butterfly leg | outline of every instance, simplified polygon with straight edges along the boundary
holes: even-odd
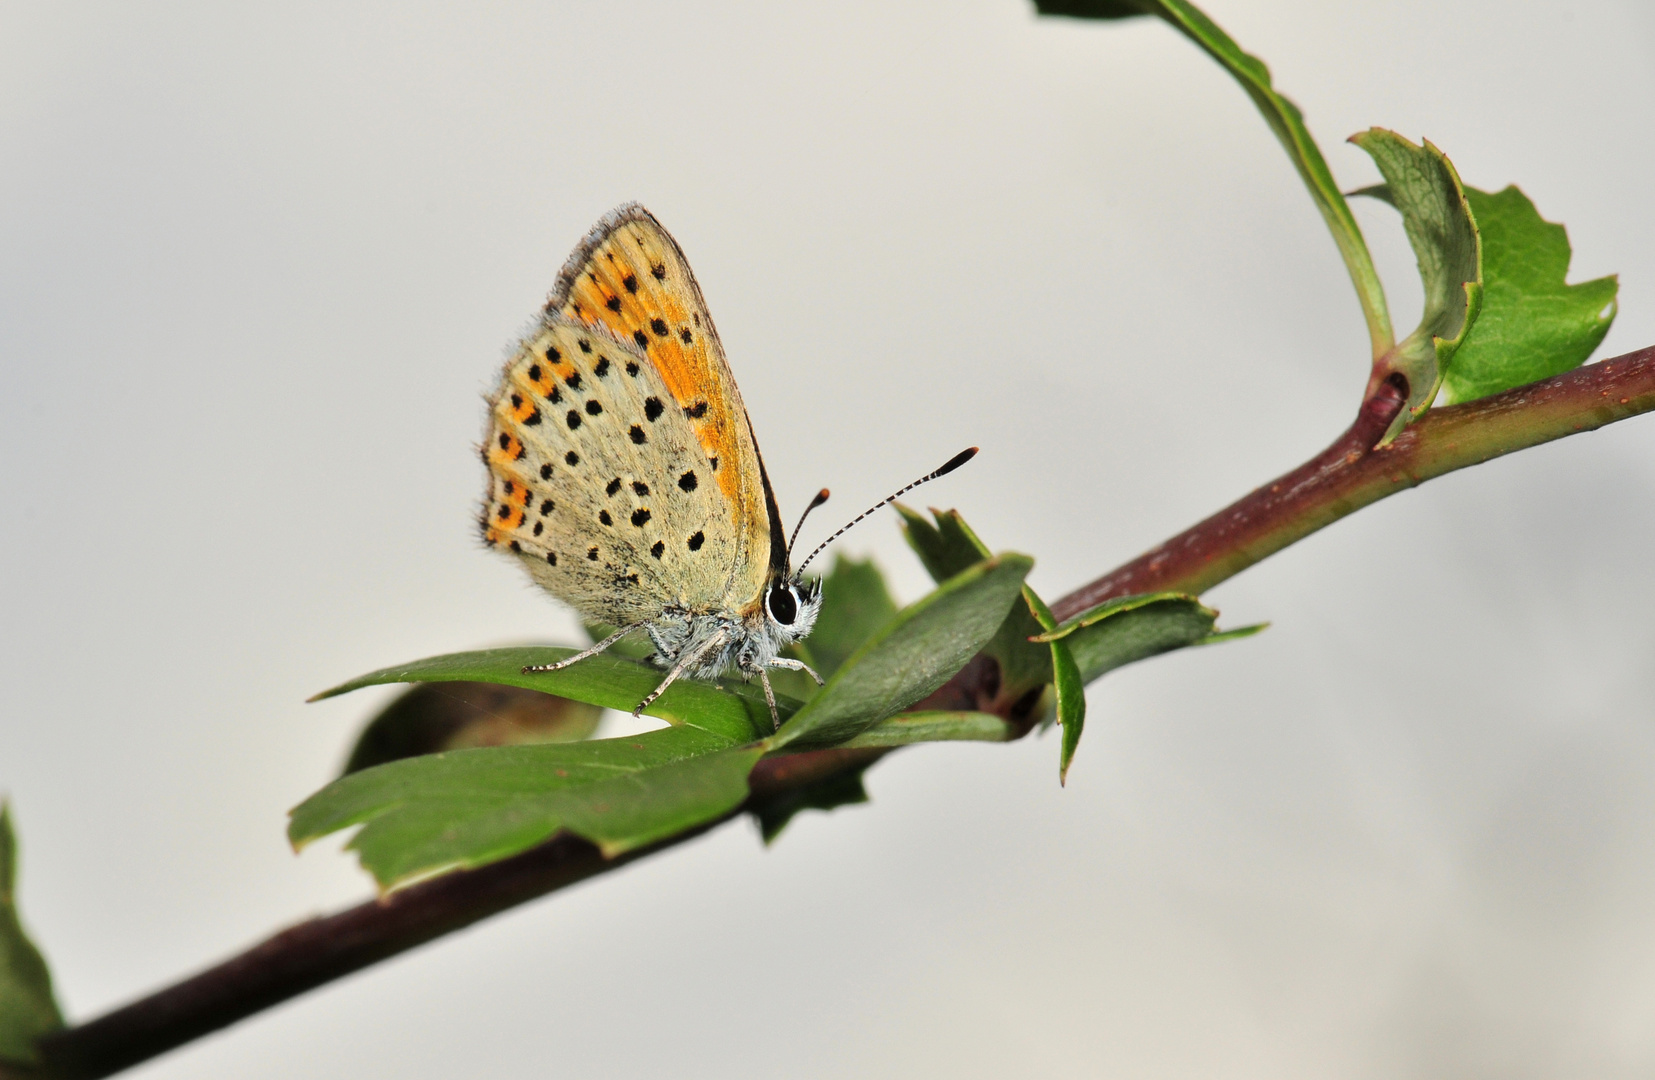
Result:
[[[814,679],[818,686],[824,685],[825,681],[813,668],[801,661],[777,656],[769,661],[769,666],[778,667],[790,670],[802,671],[808,674]]]
[[[636,624],[616,631],[601,641],[578,653],[554,664],[526,666],[521,669],[521,674],[534,673],[555,672],[582,660],[602,652],[643,624]]]
[[[694,648],[685,652],[676,662],[656,688],[633,710],[632,715],[636,718],[691,666],[708,653],[723,644],[728,635],[726,630],[718,630]]]
[[[773,721],[773,731],[779,730],[780,725],[779,714],[772,686],[766,670],[761,668],[759,674],[762,685]]]

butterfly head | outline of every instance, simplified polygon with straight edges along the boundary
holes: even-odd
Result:
[[[764,598],[765,615],[772,635],[781,646],[803,638],[809,634],[818,616],[822,601],[820,581],[796,575],[777,576],[766,590]]]

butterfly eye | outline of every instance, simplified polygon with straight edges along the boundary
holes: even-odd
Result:
[[[797,616],[797,602],[792,592],[784,582],[778,581],[771,589],[768,595],[767,604],[771,617],[778,623],[785,626],[793,624]]]

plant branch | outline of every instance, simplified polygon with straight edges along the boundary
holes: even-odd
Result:
[[[1383,449],[1373,448],[1406,399],[1396,387],[1382,383],[1362,407],[1350,428],[1317,457],[1053,604],[1054,615],[1064,620],[1115,597],[1165,590],[1200,593],[1358,509],[1449,472],[1655,409],[1655,350],[1653,346],[1482,399],[1426,412]]]
[[[1200,593],[1292,543],[1375,501],[1451,471],[1655,409],[1655,346],[1494,396],[1426,413],[1384,449],[1373,449],[1406,400],[1403,391],[1381,383],[1345,434],[1315,458],[1173,538],[1051,605],[1063,619],[1114,597],[1163,589]],[[692,839],[737,814],[608,861],[589,843],[564,835],[515,857],[475,870],[455,872],[335,914],[301,923],[210,969],[90,1022],[54,1033],[40,1040],[43,1068],[30,1070],[0,1063],[0,1080],[25,1077],[79,1080],[108,1076],[311,989],[524,902]],[[848,768],[865,768],[886,751],[827,750],[762,760],[753,774],[746,812]],[[999,671],[981,655],[917,708],[993,710],[1011,720],[1021,704],[998,700]]]

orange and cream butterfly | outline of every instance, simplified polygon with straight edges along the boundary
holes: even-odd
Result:
[[[524,671],[554,671],[600,652],[633,631],[647,632],[666,677],[635,709],[636,716],[678,677],[711,678],[732,667],[763,684],[774,722],[778,717],[767,668],[815,671],[779,652],[810,632],[822,604],[819,583],[790,568],[788,537],[745,409],[701,293],[679,246],[646,209],[630,203],[605,216],[570,256],[537,322],[518,344],[491,399],[484,457],[490,475],[480,525],[486,543],[519,556],[533,579],[587,620],[620,628],[613,635],[563,662]],[[974,447],[870,509],[868,513],[971,458]],[[825,488],[804,513],[827,500]]]

